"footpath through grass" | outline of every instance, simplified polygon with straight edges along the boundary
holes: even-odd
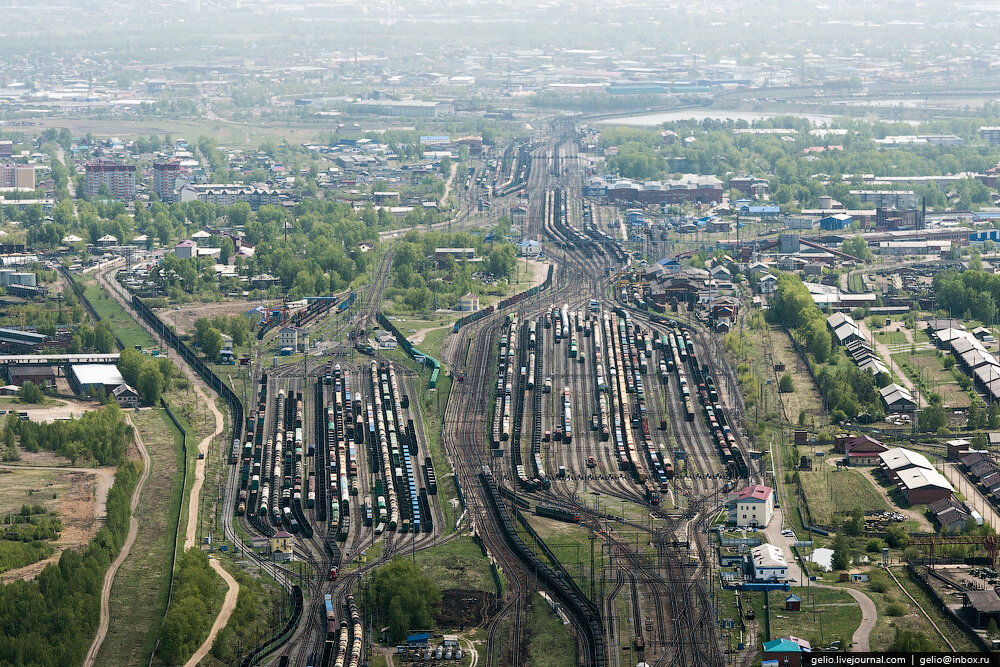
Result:
[[[129,556],[118,571],[110,595],[110,623],[108,633],[97,657],[97,665],[146,665],[155,644],[167,603],[171,566],[171,553],[174,543],[181,495],[182,437],[162,408],[131,415],[147,447],[151,462],[151,473],[144,487],[137,513],[139,529]]]
[[[101,319],[109,324],[112,330],[121,340],[126,347],[133,347],[138,345],[145,349],[156,347],[154,341],[144,329],[115,301],[95,282],[87,282],[85,286],[85,295]]]

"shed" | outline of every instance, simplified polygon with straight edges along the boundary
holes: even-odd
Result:
[[[428,646],[430,637],[430,632],[422,632],[420,633],[414,633],[407,636],[406,641],[409,646]]]
[[[1000,596],[993,588],[980,591],[967,591],[963,593],[963,610],[972,625],[979,628],[984,628],[988,626],[990,620],[1000,621]]]
[[[793,594],[786,597],[785,601],[785,611],[800,611],[801,599]]]
[[[38,386],[45,387],[49,387],[54,385],[56,380],[56,368],[52,366],[32,365],[12,365],[8,367],[8,374],[11,384],[20,386],[29,381]]]

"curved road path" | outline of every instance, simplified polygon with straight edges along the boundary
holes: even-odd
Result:
[[[120,552],[110,566],[105,575],[101,592],[100,617],[97,633],[83,662],[84,667],[91,667],[94,663],[109,628],[110,617],[109,602],[112,585],[118,570],[128,555],[137,535],[139,522],[135,514],[141,495],[142,490],[151,470],[151,464],[148,452],[139,431],[135,426],[130,417],[126,413],[126,419],[134,429],[136,445],[143,463],[143,471],[133,492],[131,499],[131,514],[129,531]]]
[[[193,385],[196,391],[215,416],[215,427],[213,433],[205,437],[198,445],[198,452],[205,455],[196,461],[195,480],[192,489],[184,546],[185,550],[195,545],[200,496],[205,477],[205,467],[210,455],[209,448],[213,439],[223,432],[224,424],[223,416],[198,385]],[[185,667],[194,667],[199,664],[211,648],[217,635],[227,623],[236,605],[239,591],[239,586],[235,579],[221,565],[216,559],[209,559],[210,566],[226,582],[228,587],[222,607],[205,641],[185,664]]]
[[[205,476],[205,467],[209,454],[209,447],[213,439],[223,432],[224,424],[223,416],[202,389],[192,369],[153,331],[133,312],[131,305],[111,283],[106,274],[116,262],[111,262],[95,274],[95,278],[108,294],[148,332],[155,340],[159,340],[171,359],[187,374],[195,391],[213,413],[215,418],[215,430],[198,444],[198,451],[207,458],[196,460],[195,479],[191,492],[188,517],[184,543],[185,550],[195,545],[198,513],[200,505],[200,495]],[[239,591],[239,584],[214,558],[210,558],[210,566],[226,583],[228,587],[221,609],[205,641],[186,663],[184,667],[194,667],[206,656],[219,632],[227,623],[236,605]]]

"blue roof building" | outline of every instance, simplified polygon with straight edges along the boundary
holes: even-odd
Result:
[[[416,633],[408,635],[406,641],[409,646],[426,646],[429,642],[430,632],[423,632],[421,633]]]
[[[852,220],[852,216],[845,214],[834,214],[820,218],[820,229],[830,231],[839,231],[850,227]]]

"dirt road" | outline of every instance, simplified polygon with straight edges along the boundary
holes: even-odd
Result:
[[[159,340],[168,355],[188,376],[195,390],[215,416],[215,428],[212,434],[203,439],[198,446],[198,452],[206,454],[206,458],[196,460],[195,480],[191,493],[187,528],[185,534],[184,549],[190,548],[195,544],[200,493],[204,482],[205,470],[209,447],[213,439],[223,431],[224,423],[223,416],[202,389],[190,366],[134,313],[130,303],[115,289],[109,283],[104,271],[97,273],[95,277],[105,290],[109,294],[148,331],[155,340]],[[214,559],[210,559],[210,565],[227,584],[228,588],[222,607],[205,641],[184,667],[193,667],[207,655],[218,633],[227,623],[236,605],[239,591],[239,583]]]
[[[120,552],[110,566],[105,575],[101,592],[100,617],[97,633],[83,662],[84,667],[89,667],[93,665],[107,633],[110,621],[109,598],[114,579],[120,567],[128,555],[137,535],[138,527],[138,519],[135,512],[138,505],[143,487],[149,475],[151,466],[148,452],[139,432],[128,415],[125,416],[129,423],[135,429],[136,439],[136,445],[143,463],[143,471],[133,492],[131,499],[131,514],[129,531]]]
[[[210,455],[209,450],[212,440],[223,432],[224,424],[223,416],[198,385],[194,385],[196,392],[215,415],[215,427],[213,433],[203,439],[198,446],[198,453],[206,456],[196,461],[195,480],[192,489],[184,546],[185,550],[195,545],[200,496],[205,477],[205,467]],[[195,667],[206,656],[219,632],[227,623],[236,605],[239,591],[239,586],[235,579],[214,558],[210,560],[210,565],[227,584],[228,588],[222,607],[205,641],[187,662],[184,667]]]

